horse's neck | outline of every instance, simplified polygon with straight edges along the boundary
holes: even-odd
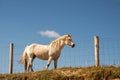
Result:
[[[53,48],[55,48],[57,51],[57,49],[61,50],[65,45],[65,43],[61,40],[55,40],[57,41],[53,41],[50,46]]]
[[[61,39],[60,44],[61,50],[65,45],[65,44]]]

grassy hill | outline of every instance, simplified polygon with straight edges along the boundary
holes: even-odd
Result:
[[[50,70],[44,71],[46,70],[35,72],[26,73],[10,74],[0,74],[0,80],[120,80],[120,67],[108,66],[104,66],[106,67],[86,67],[82,68],[84,67],[74,68],[68,67],[64,68],[60,68],[55,70]]]

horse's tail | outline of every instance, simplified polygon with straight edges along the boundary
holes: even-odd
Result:
[[[23,64],[25,64],[26,61],[27,63],[27,55],[26,51],[24,51],[22,56],[19,62]]]
[[[23,64],[24,64],[25,70],[27,69],[27,62],[28,58],[27,54],[26,49],[25,49],[21,58],[19,62]]]

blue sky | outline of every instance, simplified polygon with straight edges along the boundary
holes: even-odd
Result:
[[[47,38],[42,37],[37,33],[40,31],[52,30],[55,31],[61,35],[70,33],[71,34],[73,35],[75,41],[76,40],[85,39],[93,37],[94,35],[98,35],[102,37],[110,37],[119,36],[120,16],[120,1],[118,0],[74,0],[76,1],[70,0],[23,0],[19,0],[21,1],[15,0],[0,0],[0,30],[1,42],[4,43],[3,45],[6,43],[15,42],[13,43],[20,44],[31,43],[36,41],[37,42],[44,43],[43,39],[49,39]]]
[[[0,0],[0,46],[5,46],[12,42],[17,46],[17,45],[24,46],[28,44],[34,43],[38,43],[47,44],[51,41],[55,39],[47,36],[43,36],[39,33],[42,31],[51,31],[55,32],[59,35],[61,36],[65,34],[72,34],[73,40],[76,44],[77,43],[82,40],[92,40],[94,35],[97,35],[103,38],[110,37],[114,38],[115,37],[120,37],[120,1],[118,0]]]

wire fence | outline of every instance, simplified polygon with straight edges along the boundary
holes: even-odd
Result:
[[[93,66],[95,65],[94,52],[94,43],[93,39],[89,40],[83,40],[74,42],[76,43],[76,44],[75,48],[72,49],[69,47],[68,46],[64,47],[61,53],[61,55],[58,61],[58,68],[65,67],[78,67]],[[111,65],[120,66],[120,38],[115,39],[111,38],[100,38],[100,66]],[[23,51],[26,45],[16,45],[14,44],[13,67],[13,73],[20,73],[24,72],[24,66],[23,64],[19,64],[19,59],[21,58],[22,54]],[[9,43],[8,46],[1,46],[0,49],[0,74],[4,74],[9,73]],[[47,61],[41,60],[36,58],[33,63],[33,69],[36,71],[43,70],[45,68]],[[55,66],[53,66],[53,62],[51,62],[49,69],[51,69]]]
[[[113,65],[120,66],[120,38],[101,38],[100,41],[100,64],[103,65]]]

